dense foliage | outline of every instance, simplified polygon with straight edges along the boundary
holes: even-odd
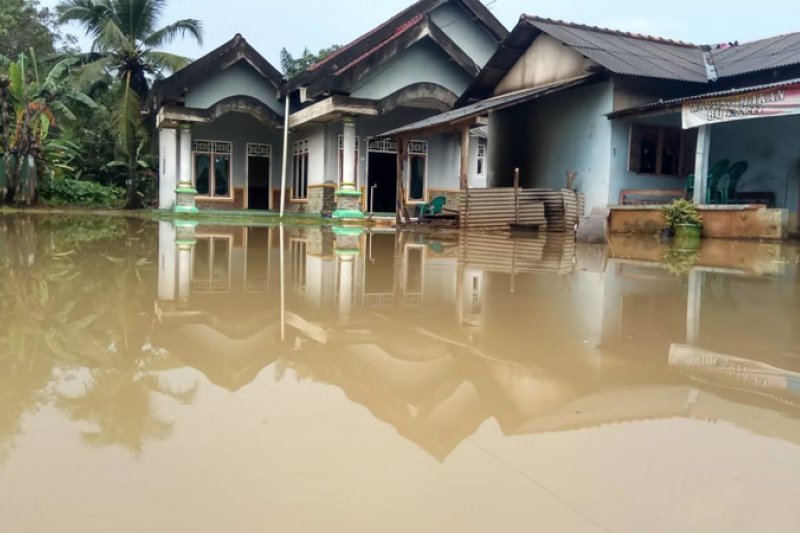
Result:
[[[280,51],[280,61],[283,74],[288,78],[295,76],[310,66],[322,60],[332,53],[340,49],[340,45],[333,45],[314,54],[306,47],[301,56],[295,58],[285,47]]]
[[[115,186],[106,186],[90,181],[78,180],[65,178],[61,179],[46,180],[42,183],[40,194],[43,201],[50,205],[58,206],[71,205],[91,206],[117,208],[122,206],[125,198],[125,190]]]
[[[0,5],[0,156],[0,204],[30,205],[38,200],[37,189],[42,189],[42,199],[49,203],[117,206],[119,187],[125,189],[124,205],[131,208],[154,204],[157,188],[151,129],[143,119],[142,104],[154,80],[185,66],[190,60],[158,49],[185,35],[201,41],[201,23],[193,19],[184,19],[163,26],[159,24],[168,0],[64,0],[57,6],[57,14],[40,6],[38,0],[4,0]],[[92,39],[92,49],[82,54],[71,48],[75,38],[61,35],[59,23],[79,23]]]

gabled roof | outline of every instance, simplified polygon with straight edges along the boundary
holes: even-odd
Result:
[[[720,49],[712,51],[720,78],[728,77],[795,65],[800,64],[800,32],[782,35]]]
[[[606,69],[614,73],[684,81],[707,82],[707,75],[703,60],[703,53],[700,47],[684,42],[531,16],[523,14],[518,23],[488,62],[472,85],[461,98],[460,104],[491,96],[495,88],[540,35],[546,34],[562,42]]]
[[[673,80],[706,83],[708,79],[701,48],[693,44],[644,35],[636,34],[524,15],[521,20],[540,32],[545,33],[560,41],[614,73]]]
[[[207,80],[209,76],[222,71],[240,61],[245,61],[263,78],[277,88],[281,88],[285,82],[281,73],[276,69],[243,38],[238,32],[232,39],[204,56],[194,61],[171,76],[154,84],[149,99],[150,109],[155,110],[164,103],[170,103],[174,102],[183,96],[187,89]]]
[[[438,27],[430,21],[427,15],[432,11],[448,2],[456,2],[460,5],[499,42],[506,38],[508,31],[479,0],[419,0],[382,24],[334,52],[321,61],[312,65],[291,79],[286,86],[286,91],[292,91],[304,86],[313,86],[320,91],[327,90],[336,91],[342,84],[342,78],[356,67],[366,63],[378,53],[424,29],[428,30],[433,38],[446,48],[451,48],[451,54],[457,62],[467,69],[473,68],[470,59],[450,41]]]
[[[772,69],[800,64],[800,33],[784,35],[740,45],[711,47],[698,45],[685,42],[532,16],[523,14],[519,22],[486,65],[476,80],[461,98],[459,104],[491,96],[494,89],[539,36],[545,34],[563,43],[611,73],[615,74],[689,83],[704,84],[720,79]]]

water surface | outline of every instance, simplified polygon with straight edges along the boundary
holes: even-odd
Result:
[[[673,250],[649,239],[617,239],[608,248],[582,248],[557,235],[512,239],[505,237],[339,232],[306,228],[182,226],[123,219],[19,216],[0,218],[0,530],[10,532],[275,531],[394,532],[797,531],[800,515],[800,358],[798,248],[788,245],[708,241],[700,251]]]

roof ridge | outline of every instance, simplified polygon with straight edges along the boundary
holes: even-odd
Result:
[[[427,0],[418,0],[418,1],[392,16],[382,23],[344,45],[321,60],[307,67],[305,71],[314,71],[326,64],[363,41],[394,23],[399,23],[398,28],[408,23],[408,20],[403,20],[403,16],[416,8]]]
[[[650,35],[630,32],[597,26],[537,16],[533,15],[523,14],[521,20],[531,23],[541,22],[577,28],[592,31],[628,37],[630,38],[683,47],[686,48],[696,48],[700,50],[701,46],[690,42]]]
[[[709,45],[714,51],[722,51],[738,47],[751,45],[765,41],[783,38],[795,35],[800,34],[800,31],[796,32],[789,32],[781,33],[769,36],[746,41],[733,41],[737,44],[724,48],[720,48],[720,47],[731,43],[717,43]]]

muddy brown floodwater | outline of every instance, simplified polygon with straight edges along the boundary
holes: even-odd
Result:
[[[800,249],[791,245],[707,241],[698,251],[670,249],[651,239],[615,239],[608,248],[580,247],[558,235],[520,238],[320,230],[312,228],[221,227],[105,218],[9,216],[0,219],[0,532],[13,533],[256,532],[796,532],[800,526]]]

